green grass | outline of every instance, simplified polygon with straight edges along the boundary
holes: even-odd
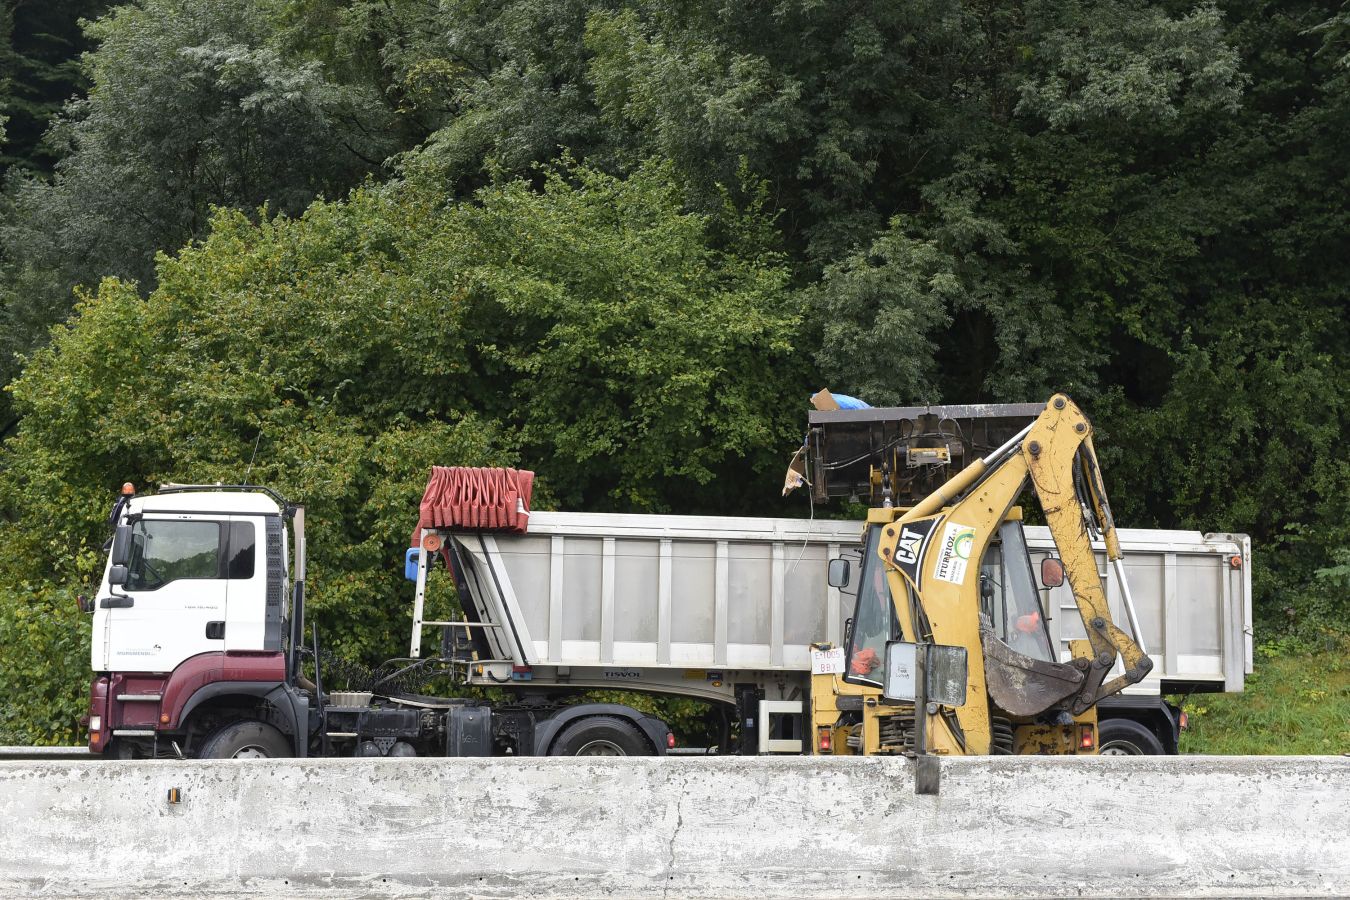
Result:
[[[1190,754],[1239,755],[1318,755],[1350,753],[1350,636],[1326,636],[1317,648],[1296,648],[1286,643],[1269,643],[1256,648],[1255,673],[1247,677],[1243,694],[1193,694],[1184,704],[1189,716],[1189,729],[1182,734],[1180,752]]]

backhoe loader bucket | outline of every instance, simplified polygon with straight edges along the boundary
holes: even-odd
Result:
[[[1038,660],[1015,651],[1002,641],[988,627],[981,627],[981,639],[985,661],[986,687],[991,698],[998,707],[1015,716],[1033,716],[1041,713],[1078,691],[1085,677],[1084,671],[1075,665]]]
[[[951,477],[1031,423],[1045,409],[1045,404],[1024,403],[815,410],[810,412],[802,479],[810,485],[815,501],[824,503],[828,498],[855,496],[876,508],[884,504],[880,473],[885,468],[891,477],[891,500],[898,506],[912,505],[948,481]]]

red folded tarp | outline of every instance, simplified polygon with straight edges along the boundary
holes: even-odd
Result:
[[[412,546],[419,546],[421,529],[436,528],[496,531],[521,534],[527,530],[534,472],[503,468],[434,467],[420,506],[420,519],[413,536]]]

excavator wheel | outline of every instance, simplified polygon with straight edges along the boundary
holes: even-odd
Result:
[[[1113,718],[1100,722],[1099,727],[1099,755],[1164,755],[1165,751],[1162,743],[1155,734],[1142,724],[1128,719]]]

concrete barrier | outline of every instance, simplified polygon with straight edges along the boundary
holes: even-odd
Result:
[[[169,895],[532,897],[830,898],[983,896],[1130,897],[1350,895],[1350,758],[1011,758],[944,760],[940,795],[915,796],[911,764],[904,759],[714,758],[686,759],[384,760],[0,763],[0,894],[111,897]]]

